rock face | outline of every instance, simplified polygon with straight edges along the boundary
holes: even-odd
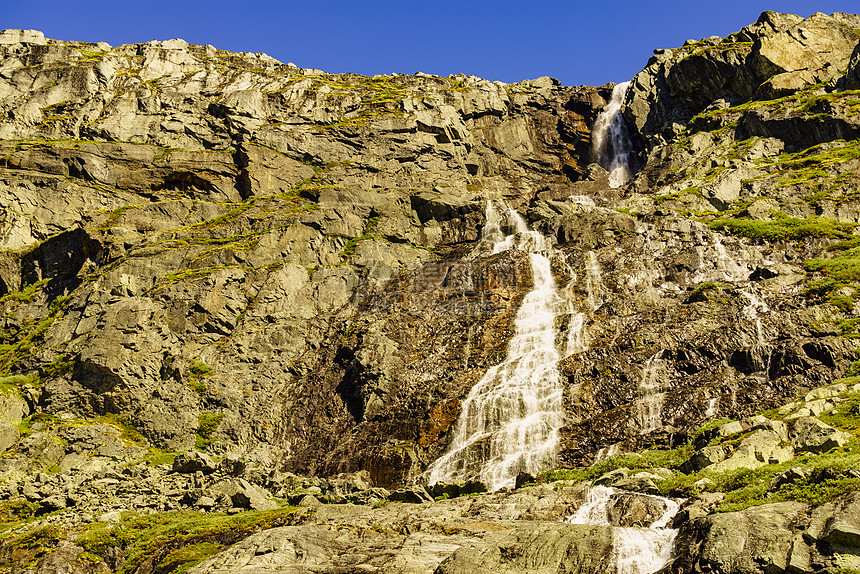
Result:
[[[268,464],[323,474],[368,467],[382,484],[400,484],[422,469],[428,449],[439,451],[460,399],[478,371],[503,352],[509,320],[530,279],[524,257],[462,258],[479,234],[487,197],[523,206],[540,190],[562,190],[588,166],[588,128],[604,102],[605,89],[563,87],[549,77],[509,86],[469,77],[331,75],[282,64],[263,54],[234,54],[176,40],[118,47],[47,40],[34,32],[6,31],[0,50],[0,148],[3,266],[4,332],[17,333],[3,357],[6,371],[39,383],[29,407],[71,419],[119,415],[156,447],[187,449],[202,438],[214,454],[234,453]],[[450,350],[452,339],[466,344]]]
[[[856,16],[817,13],[806,19],[793,15],[765,11],[757,22],[726,38],[712,37],[698,42],[688,41],[683,48],[672,50],[657,50],[645,69],[636,76],[628,93],[626,115],[650,146],[670,140],[693,117],[719,101],[726,107],[753,99],[768,100],[794,94],[812,85],[846,82],[853,74],[845,75],[860,37],[856,24]]]
[[[262,54],[233,54],[176,40],[118,47],[45,40],[32,32],[8,32],[2,48],[2,244],[6,250],[0,270],[8,345],[3,363],[28,408],[72,419],[118,416],[156,447],[184,450],[194,446],[314,475],[368,469],[379,484],[394,488],[412,479],[445,449],[462,398],[484,371],[502,358],[514,314],[531,281],[526,256],[515,251],[494,255],[475,252],[487,199],[508,202],[557,243],[560,254],[554,264],[568,307],[586,315],[583,346],[563,360],[568,417],[561,462],[583,462],[614,442],[637,443],[656,430],[642,424],[643,405],[660,405],[655,438],[697,424],[711,411],[739,416],[841,373],[853,352],[846,340],[820,325],[818,309],[800,295],[804,259],[820,254],[825,242],[751,244],[723,235],[690,217],[690,210],[720,217],[743,204],[752,221],[821,214],[834,218],[830,235],[845,238],[856,218],[850,193],[856,159],[824,162],[824,175],[787,186],[779,154],[829,140],[826,157],[851,158],[853,119],[839,70],[849,68],[857,38],[847,15],[796,17],[765,12],[759,22],[724,40],[711,39],[660,54],[633,82],[624,111],[642,139],[647,166],[627,188],[612,190],[601,167],[590,165],[589,131],[610,90],[562,87],[548,77],[509,86],[469,77],[331,75],[279,63]],[[766,77],[806,78],[809,83],[792,89],[790,113],[767,100],[725,108],[773,93],[753,90]],[[838,183],[812,207],[802,197],[819,179]],[[646,365],[652,365],[657,390],[643,396]],[[685,123],[685,134],[672,142],[671,123]],[[820,105],[833,112],[822,125]]]
[[[333,75],[278,62],[263,54],[238,54],[176,40],[119,46],[54,41],[33,30],[0,32],[0,498],[21,512],[69,514],[74,529],[98,516],[117,521],[123,511],[275,512],[273,497],[301,507],[315,516],[259,533],[196,567],[201,572],[227,571],[245,559],[288,569],[350,569],[346,555],[361,554],[361,571],[605,571],[609,531],[557,523],[577,504],[546,494],[521,513],[513,493],[482,495],[511,523],[475,526],[464,501],[454,502],[462,538],[438,528],[427,538],[410,529],[424,514],[363,523],[363,537],[379,526],[406,551],[382,559],[371,542],[349,533],[352,508],[326,522],[332,504],[438,506],[429,499],[478,493],[483,483],[420,485],[422,472],[448,448],[464,397],[489,368],[503,361],[521,302],[534,285],[528,253],[515,249],[492,254],[481,241],[487,201],[512,207],[549,240],[564,413],[555,465],[584,466],[609,453],[683,444],[704,421],[728,416],[739,420],[699,434],[684,472],[737,472],[850,448],[855,440],[826,416],[847,401],[854,381],[811,392],[776,418],[752,417],[846,374],[855,376],[860,295],[856,233],[860,220],[859,17],[846,14],[795,16],[770,12],[739,32],[659,51],[631,83],[622,109],[643,169],[622,187],[611,187],[605,168],[592,163],[591,131],[612,87],[566,87],[547,77],[507,85],[469,77]],[[792,502],[713,516],[705,505],[688,508],[681,535],[686,551],[667,567],[679,572],[762,572],[854,567],[856,500],[847,496],[815,508]],[[608,484],[634,491],[612,510],[619,524],[647,525],[660,510],[648,501],[665,476],[621,472],[604,477]],[[812,470],[773,476],[773,489],[785,490]],[[62,555],[77,556],[83,547],[71,544]],[[145,466],[167,455],[172,465]]]

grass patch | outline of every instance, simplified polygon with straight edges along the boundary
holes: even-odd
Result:
[[[860,281],[860,247],[855,247],[847,250],[829,259],[814,258],[806,261],[803,266],[807,271],[820,272],[826,275],[818,287],[819,291],[826,288],[831,290],[844,283]]]
[[[49,282],[49,279],[44,279],[26,286],[20,291],[8,293],[2,297],[0,297],[0,304],[7,301],[30,302],[32,300],[38,290],[44,285]]]
[[[773,221],[765,221],[731,218],[720,218],[708,223],[709,227],[716,230],[723,230],[733,235],[744,237],[757,241],[778,242],[790,240],[798,240],[810,237],[848,239],[857,224],[840,222],[832,219],[815,217],[802,219],[782,215]]]
[[[20,500],[16,500],[0,502],[0,534],[11,528],[15,528],[24,524],[32,519],[39,508],[38,503]]]
[[[120,437],[123,441],[136,443],[145,442],[145,438],[134,426],[127,418],[122,415],[111,413],[95,419],[98,422],[106,423],[116,427],[121,431]]]
[[[843,401],[834,409],[818,416],[823,422],[854,435],[845,446],[820,454],[803,453],[792,460],[778,464],[770,464],[754,469],[741,469],[718,473],[707,469],[687,474],[678,470],[695,451],[694,446],[709,430],[732,421],[728,419],[711,420],[695,431],[686,444],[670,450],[647,450],[639,454],[625,454],[598,461],[588,468],[558,469],[545,472],[540,475],[540,481],[564,481],[579,483],[595,479],[612,470],[626,468],[632,471],[661,467],[676,470],[675,475],[666,479],[653,479],[661,493],[676,496],[689,496],[705,490],[725,493],[726,497],[716,511],[721,512],[739,511],[752,506],[783,501],[801,501],[816,506],[829,501],[845,493],[860,490],[860,479],[847,471],[860,467],[860,392],[850,392],[842,395]],[[811,470],[806,477],[772,490],[771,483],[776,475],[794,467],[806,467]],[[755,430],[750,430],[712,439],[709,444],[736,445]],[[859,360],[846,371],[850,376],[833,382],[852,385],[860,381],[860,366]],[[711,482],[703,487],[694,483],[706,478]],[[765,411],[764,416],[779,418],[775,411]]]
[[[200,361],[194,361],[189,368],[189,385],[192,390],[202,397],[208,393],[208,387],[205,382],[205,379],[211,375],[213,371],[211,367]]]
[[[372,217],[367,220],[362,236],[350,238],[345,244],[341,251],[341,257],[344,258],[348,257],[354,254],[357,244],[361,241],[380,238],[379,236],[373,233],[378,224],[379,218],[377,217]]]
[[[27,385],[38,384],[39,380],[37,376],[31,374],[29,375],[18,374],[14,375],[4,376],[0,377],[0,395],[11,394],[19,391],[21,387]]]
[[[836,476],[839,472],[857,467],[860,462],[860,455],[856,455],[840,453],[799,457],[791,461],[776,465],[769,465],[755,469],[742,469],[720,475],[712,474],[708,476],[717,484],[713,490],[726,492],[726,497],[716,511],[731,512],[762,504],[785,501],[801,501],[816,506],[829,501],[843,494],[860,489],[860,478],[841,478]],[[783,485],[776,491],[769,491],[769,484],[775,475],[790,468],[800,466],[811,467],[812,471],[808,477],[789,484]]]
[[[47,315],[37,319],[33,318],[25,320],[17,331],[0,333],[0,374],[9,374],[18,362],[31,356],[36,343],[42,340],[46,332],[65,309],[70,297],[58,297],[49,304]]]
[[[540,482],[548,482],[562,480],[577,483],[595,479],[610,471],[620,468],[627,468],[632,471],[659,468],[677,468],[693,454],[693,444],[686,444],[669,450],[650,449],[642,452],[617,455],[596,462],[589,467],[582,469],[556,469],[543,472],[537,477]]]
[[[266,512],[250,511],[235,515],[216,513],[203,514],[193,511],[177,511],[154,514],[124,516],[115,526],[98,523],[90,525],[75,542],[93,556],[104,557],[118,549],[125,555],[118,572],[124,574],[135,572],[146,559],[152,559],[152,571],[165,572],[181,572],[215,553],[223,547],[236,542],[257,530],[291,524],[295,510],[292,506]]]
[[[655,205],[660,205],[668,201],[679,201],[680,203],[687,204],[692,203],[693,199],[683,197],[688,195],[700,198],[704,198],[698,187],[694,186],[693,187],[689,187],[674,193],[655,196],[653,200]]]
[[[203,412],[198,415],[198,428],[196,432],[195,447],[200,450],[204,450],[214,442],[213,434],[217,429],[224,417],[224,414],[216,413]]]

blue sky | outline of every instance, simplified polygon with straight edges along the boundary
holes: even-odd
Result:
[[[654,49],[680,46],[685,39],[727,34],[755,21],[762,10],[774,10],[807,16],[813,12],[860,12],[858,0],[777,1],[729,0],[708,3],[685,0],[556,1],[552,0],[479,2],[467,0],[433,0],[397,2],[376,0],[266,1],[168,1],[4,0],[0,6],[0,28],[29,28],[41,30],[49,37],[64,40],[105,41],[113,45],[177,38],[236,51],[264,52],[282,61],[330,72],[354,72],[369,75],[395,72],[411,74],[419,71],[441,75],[465,73],[508,83],[549,74],[570,85],[626,81],[643,68]]]

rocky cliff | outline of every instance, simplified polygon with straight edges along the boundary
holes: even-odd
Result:
[[[647,494],[699,495],[683,518],[671,571],[770,572],[857,569],[856,500],[843,494],[856,481],[856,380],[817,397],[807,392],[860,372],[856,356],[860,155],[860,17],[846,14],[797,16],[769,12],[738,33],[659,51],[627,87],[622,108],[637,173],[619,187],[595,161],[590,137],[613,86],[570,88],[548,77],[507,85],[469,77],[333,75],[278,62],[264,54],[238,54],[176,40],[119,46],[55,41],[33,31],[0,32],[0,444],[0,496],[11,543],[0,547],[0,564],[49,573],[70,559],[80,571],[168,572],[227,547],[198,571],[230,571],[248,557],[277,553],[267,563],[295,571],[465,571],[606,571],[617,520],[601,527],[559,523],[584,502],[583,480],[599,478],[597,470],[662,468]],[[441,485],[442,506],[414,481],[448,448],[464,397],[485,372],[504,358],[519,306],[534,283],[528,252],[482,248],[486,202],[511,206],[551,242],[564,414],[554,466],[585,469],[545,485],[470,498],[481,484]],[[732,495],[764,501],[791,478],[751,494],[725,476],[753,466],[771,475],[804,466],[803,485],[833,485],[821,498],[781,495],[776,508],[732,507]],[[745,545],[727,525],[741,519],[750,529],[778,528],[778,542]],[[652,465],[606,456],[648,447],[665,454]],[[824,453],[835,474],[821,477],[818,464],[796,460],[794,451]],[[196,524],[184,543],[166,532],[184,519]],[[806,395],[807,401],[761,419],[750,416]],[[716,434],[701,425],[716,419],[738,421]],[[807,433],[839,437],[807,450]],[[641,491],[643,482],[609,479],[604,484]],[[151,546],[139,547],[122,532],[152,535]],[[276,510],[272,498],[309,508]]]

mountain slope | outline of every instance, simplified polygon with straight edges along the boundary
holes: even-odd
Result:
[[[630,84],[620,108],[629,130],[635,174],[620,187],[594,162],[591,141],[597,117],[612,96],[612,86],[571,88],[546,77],[508,85],[470,77],[332,75],[277,62],[263,54],[236,54],[177,40],[120,46],[48,40],[34,30],[0,32],[0,306],[2,313],[0,352],[0,492],[9,523],[20,534],[35,524],[61,526],[17,545],[38,550],[89,531],[93,519],[126,520],[110,512],[272,510],[271,496],[285,501],[377,503],[428,498],[422,487],[408,487],[449,447],[464,399],[489,368],[504,361],[521,303],[535,284],[527,248],[487,249],[486,202],[510,206],[546,239],[553,278],[552,305],[565,412],[557,456],[543,465],[584,468],[608,454],[651,448],[691,455],[698,428],[712,419],[744,419],[858,371],[858,182],[857,109],[860,103],[860,17],[847,14],[796,16],[765,12],[758,22],[725,39],[714,37],[658,53]],[[193,541],[215,551],[258,528],[304,521],[286,510],[244,523],[217,522]],[[130,542],[82,540],[95,565],[117,571],[127,558],[107,555]],[[557,520],[582,503],[583,489],[552,503],[541,489],[528,504],[558,506],[541,520]],[[688,559],[671,567],[696,572],[702,531],[683,533]],[[677,463],[676,486],[691,494],[697,470]],[[728,460],[746,434],[712,446]],[[819,544],[820,570],[838,567]],[[510,520],[530,520],[541,513],[531,508]],[[785,512],[812,516],[794,500]],[[1,560],[19,562],[7,545]],[[856,437],[836,447],[853,452]],[[419,518],[399,517],[398,529]],[[513,233],[512,215],[500,231]],[[441,554],[418,569],[435,568]]]

